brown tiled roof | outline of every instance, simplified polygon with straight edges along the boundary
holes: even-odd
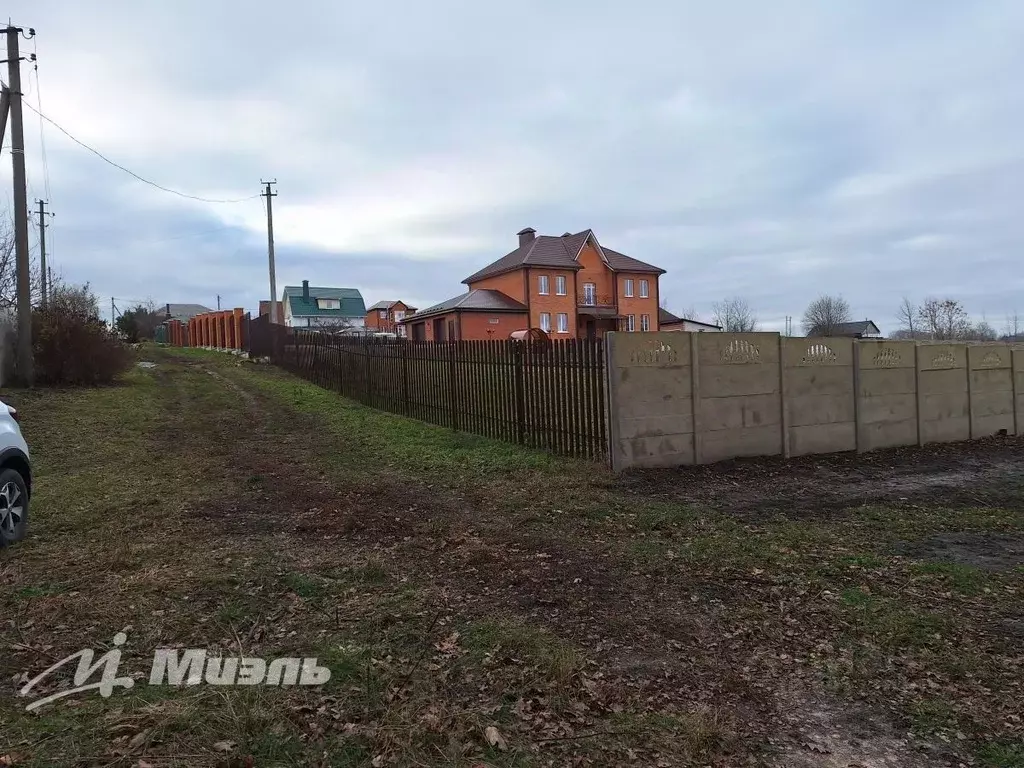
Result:
[[[593,232],[588,229],[575,234],[567,233],[559,237],[542,235],[538,236],[462,281],[466,284],[528,266],[550,267],[576,270],[581,269],[576,258],[584,244]],[[664,270],[601,246],[609,266],[614,271],[647,272],[663,275]]]
[[[623,272],[648,272],[658,274],[664,274],[665,270],[601,246],[611,270]]]
[[[526,306],[499,291],[490,289],[473,289],[468,292],[427,308],[405,318],[400,322],[407,323],[417,321],[429,315],[442,314],[453,311],[516,312],[527,312]]]
[[[570,253],[565,241],[569,238],[540,235],[462,281],[466,284],[526,266],[539,266],[578,270],[579,266],[575,260],[575,252]]]

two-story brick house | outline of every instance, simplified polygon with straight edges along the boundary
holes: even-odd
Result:
[[[404,319],[415,312],[416,308],[411,306],[400,300],[395,301],[380,301],[368,308],[365,320],[365,328],[369,330],[404,335],[406,327],[401,324]]]
[[[518,233],[519,247],[464,280],[469,292],[426,309],[406,321],[413,340],[441,340],[507,338],[512,331],[534,326],[546,330],[554,339],[598,337],[611,330],[658,331],[659,277],[666,271],[600,245],[592,230],[558,236],[536,235],[535,229],[527,228]]]

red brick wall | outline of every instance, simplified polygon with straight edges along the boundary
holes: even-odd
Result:
[[[469,289],[484,289],[497,290],[522,303],[527,303],[522,268],[514,271],[476,281],[469,285]]]
[[[618,313],[624,317],[633,314],[635,318],[635,332],[641,332],[641,315],[645,314],[649,315],[650,321],[649,331],[658,331],[658,296],[657,275],[646,273],[616,273],[618,296]],[[649,285],[648,298],[640,298],[640,280],[647,280]],[[626,279],[633,279],[633,298],[626,298],[625,293]]]
[[[461,339],[466,340],[491,339],[507,339],[513,331],[528,328],[528,320],[527,313],[497,313],[475,312],[461,312],[460,320]]]
[[[546,268],[529,268],[527,271],[529,282],[530,301],[529,308],[529,322],[531,327],[541,327],[541,313],[548,312],[551,316],[550,333],[553,338],[571,338],[576,335],[577,319],[573,280],[573,272]],[[568,317],[568,333],[562,334],[557,333],[557,313],[565,313]],[[556,294],[556,276],[564,276],[566,284],[566,295],[560,296]],[[548,277],[548,295],[540,294],[540,279],[542,275]]]
[[[582,296],[585,283],[595,283],[597,297],[614,296],[614,276],[593,246],[587,242],[581,251],[578,261],[581,268],[576,277],[578,291]]]

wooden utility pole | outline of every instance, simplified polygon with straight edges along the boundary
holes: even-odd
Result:
[[[38,223],[39,231],[40,255],[41,306],[46,309],[48,302],[48,275],[46,261],[46,247],[45,234],[46,226],[45,219],[47,215],[53,216],[53,213],[47,213],[45,209],[47,203],[41,199],[36,201],[39,207],[39,219]]]
[[[270,288],[270,322],[273,323],[277,321],[276,276],[272,208],[272,200],[277,194],[271,190],[272,185],[276,185],[276,181],[261,181],[265,186],[265,192],[260,195],[266,198],[267,225],[268,231],[268,253]]]
[[[7,37],[9,96],[9,108],[11,127],[11,145],[13,172],[15,242],[17,277],[17,307],[18,329],[17,368],[19,378],[24,385],[31,386],[34,382],[32,342],[28,233],[28,215],[27,202],[24,133],[23,127],[19,40],[22,28],[8,26],[3,30]],[[30,36],[34,35],[34,30],[30,30]]]

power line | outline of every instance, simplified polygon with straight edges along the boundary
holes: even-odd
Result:
[[[26,107],[37,114],[41,118],[52,125],[78,145],[89,151],[110,165],[126,173],[144,183],[160,190],[184,198],[209,203],[219,203],[223,204],[238,203],[254,199],[261,195],[253,195],[237,199],[212,199],[193,195],[169,188],[145,178],[108,158],[100,152],[81,141],[53,120],[29,104],[25,103]]]

